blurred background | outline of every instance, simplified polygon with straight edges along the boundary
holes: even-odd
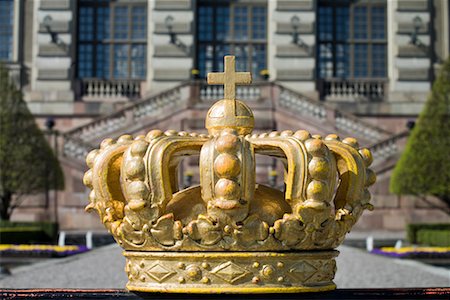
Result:
[[[330,133],[357,138],[361,147],[370,148],[374,158],[372,169],[377,173],[377,181],[371,189],[374,211],[364,213],[346,242],[350,246],[368,250],[395,245],[394,252],[409,244],[443,248],[419,259],[444,269],[449,267],[450,226],[449,101],[450,3],[445,0],[232,0],[0,0],[0,117],[0,171],[2,272],[8,276],[18,265],[27,265],[45,258],[70,255],[113,242],[96,215],[85,213],[89,192],[81,180],[87,168],[83,158],[105,138],[115,138],[126,133],[134,135],[144,134],[151,129],[204,132],[204,121],[207,110],[215,101],[223,97],[223,86],[207,86],[205,79],[207,72],[223,71],[223,55],[236,55],[237,71],[252,71],[254,84],[238,87],[237,96],[251,106],[256,118],[255,132],[263,132],[304,129],[324,137]],[[279,160],[257,157],[257,182],[283,189],[283,166]],[[198,184],[198,157],[183,160],[179,168],[179,183],[185,187]],[[11,244],[83,245],[75,249],[11,248]]]

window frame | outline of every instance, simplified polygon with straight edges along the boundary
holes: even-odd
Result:
[[[237,1],[231,1],[219,0],[215,1],[207,0],[198,0],[196,4],[195,13],[195,50],[194,67],[200,71],[199,66],[199,48],[204,45],[205,46],[211,45],[213,47],[212,64],[212,72],[220,72],[219,66],[223,63],[223,59],[217,59],[218,47],[223,46],[229,46],[229,54],[235,55],[235,48],[239,46],[250,46],[247,55],[246,70],[238,70],[241,71],[246,71],[252,68],[254,50],[254,46],[262,45],[266,45],[265,54],[265,69],[268,65],[267,45],[268,41],[268,8],[267,1],[263,0],[257,0],[251,1],[247,0]],[[199,39],[199,11],[201,7],[212,7],[212,36],[211,40],[203,41]],[[236,7],[245,7],[248,9],[247,18],[247,29],[248,39],[236,39],[235,32],[235,20],[234,16]],[[217,39],[217,15],[218,7],[229,7],[229,16],[228,23],[230,30],[229,34],[230,38],[221,41]],[[261,7],[265,8],[265,35],[264,39],[253,39],[253,7]],[[206,74],[209,71],[205,70]],[[200,73],[200,76],[205,75]]]
[[[387,78],[387,33],[387,2],[384,0],[348,0],[348,2],[342,2],[330,0],[319,0],[317,6],[317,15],[316,54],[317,79],[342,78],[358,79],[377,78]],[[320,14],[320,7],[332,7],[332,36],[331,40],[321,39],[319,30]],[[337,39],[337,7],[349,7],[349,13],[348,36],[346,41]],[[376,39],[372,37],[372,11],[377,7],[384,8],[385,23],[384,30],[384,39]],[[355,8],[359,7],[367,7],[367,14],[365,18],[367,29],[367,39],[354,38]],[[331,77],[327,76],[322,77],[321,72],[320,46],[324,44],[332,44],[332,63],[333,69]],[[385,59],[384,64],[385,76],[373,76],[373,49],[375,45],[385,45]],[[367,71],[367,76],[355,76],[355,45],[367,45],[366,59]],[[348,46],[349,61],[348,63],[348,76],[337,76],[338,66],[337,45]]]
[[[78,63],[79,53],[78,49],[79,45],[92,45],[92,76],[88,77],[80,77],[78,64],[76,69],[76,78],[80,79],[89,78],[96,78],[114,80],[145,80],[147,75],[145,70],[144,76],[132,77],[132,59],[131,52],[133,46],[138,45],[144,46],[146,50],[144,55],[145,61],[147,61],[148,29],[148,4],[146,0],[137,0],[130,2],[115,0],[106,0],[102,1],[96,0],[93,1],[79,0],[77,8],[77,34],[76,32],[77,42],[76,46],[77,48],[77,65]],[[93,7],[93,12],[92,21],[93,27],[92,33],[93,37],[92,40],[80,40],[80,9],[83,7]],[[127,54],[127,77],[115,77],[115,68],[114,50],[116,45],[128,45]],[[145,18],[145,25],[146,29],[144,38],[140,39],[133,39],[133,23],[132,11],[134,7],[141,7],[146,11]],[[127,39],[122,39],[115,38],[115,13],[117,7],[127,7]],[[101,40],[97,38],[98,34],[97,12],[99,8],[109,8],[109,24],[108,29],[109,37]],[[97,63],[97,50],[100,46],[109,47],[108,62],[108,74],[103,73],[102,77],[96,75],[98,66]]]

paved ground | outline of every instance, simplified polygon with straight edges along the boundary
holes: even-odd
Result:
[[[0,288],[124,288],[127,280],[124,270],[125,260],[121,254],[121,249],[115,244],[94,250],[90,252],[63,259],[54,259],[23,267],[19,267],[12,270],[12,275],[0,280]],[[410,287],[450,287],[450,270],[426,265],[412,261],[399,260],[372,255],[358,249],[342,246],[338,249],[342,252],[338,258],[338,270],[335,282],[339,288],[371,288]]]

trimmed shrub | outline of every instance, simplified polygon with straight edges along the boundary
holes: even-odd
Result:
[[[58,231],[58,227],[57,224],[49,222],[20,222],[0,221],[0,243],[5,244],[23,244],[46,243],[50,243],[56,239]]]
[[[407,228],[407,237],[409,242],[413,244],[419,244],[424,245],[445,247],[450,246],[450,224],[409,224]]]

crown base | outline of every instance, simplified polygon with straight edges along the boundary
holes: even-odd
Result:
[[[337,288],[333,281],[336,270],[335,258],[339,252],[335,250],[330,251],[286,252],[205,252],[198,253],[186,252],[147,252],[125,251],[126,263],[126,270],[129,280],[127,286],[128,290],[138,292],[192,293],[237,293],[285,293],[318,292],[332,290]]]

